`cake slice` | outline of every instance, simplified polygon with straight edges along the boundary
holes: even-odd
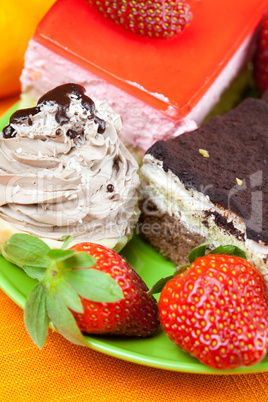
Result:
[[[58,0],[39,25],[34,36],[30,41],[25,57],[25,66],[21,76],[23,99],[37,99],[45,92],[60,84],[74,82],[82,84],[91,95],[101,100],[105,99],[114,110],[121,115],[123,123],[121,138],[125,145],[139,148],[145,150],[157,140],[174,137],[181,133],[195,129],[218,101],[222,93],[236,76],[251,54],[255,30],[267,7],[267,2],[262,0],[234,0],[217,1],[213,0],[189,1],[193,18],[183,32],[170,39],[159,39],[142,36],[125,30],[106,18],[85,0]]]
[[[264,275],[268,276],[268,106],[267,99],[254,99],[248,98],[235,109],[223,116],[217,116],[195,131],[181,135],[175,139],[156,142],[146,153],[141,171],[141,181],[142,209],[139,231],[165,256],[170,259],[177,265],[185,263],[190,249],[209,239],[213,240],[212,246],[231,244],[236,245],[245,251],[248,258]]]

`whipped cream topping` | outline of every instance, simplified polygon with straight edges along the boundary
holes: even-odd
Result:
[[[117,137],[121,128],[121,118],[104,102],[94,101],[84,95],[84,88],[74,84],[68,84],[56,88],[40,99],[36,107],[16,112],[11,117],[9,125],[5,127],[0,138],[0,217],[14,225],[17,229],[42,237],[60,240],[63,235],[72,234],[75,240],[86,240],[97,241],[102,239],[119,237],[130,234],[136,221],[137,188],[139,183],[137,172],[137,162]]]

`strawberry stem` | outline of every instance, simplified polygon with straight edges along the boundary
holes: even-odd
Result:
[[[61,276],[60,274],[61,270],[60,265],[57,261],[53,260],[50,260],[48,264],[44,278],[42,281],[43,285],[49,290],[47,291],[55,291],[56,287],[57,287],[57,283]]]

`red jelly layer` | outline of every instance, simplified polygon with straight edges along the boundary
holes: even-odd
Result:
[[[52,50],[87,69],[154,107],[177,118],[181,118],[188,114],[199,101],[247,37],[252,34],[267,8],[268,0],[188,0],[193,14],[193,19],[184,31],[172,39],[153,39],[134,34],[125,30],[102,16],[99,12],[93,9],[86,0],[58,0],[38,26],[35,36],[36,40]]]

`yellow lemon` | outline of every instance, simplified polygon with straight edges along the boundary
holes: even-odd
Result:
[[[41,19],[56,0],[23,0],[1,0],[0,11],[0,55],[1,59],[0,66],[0,98],[18,93],[20,92],[20,85],[19,78],[23,67],[24,57],[28,42],[34,33],[37,25]]]

